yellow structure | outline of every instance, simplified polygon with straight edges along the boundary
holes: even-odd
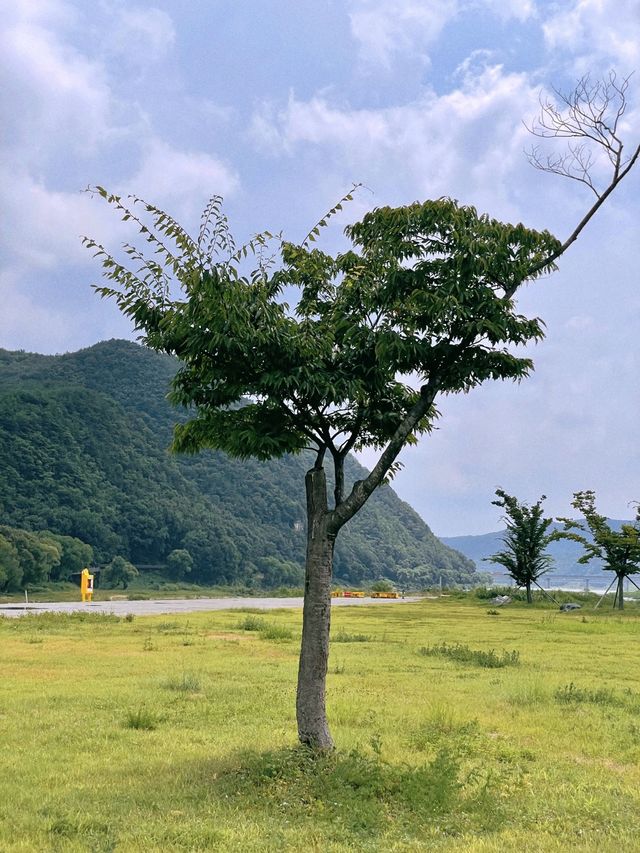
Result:
[[[82,602],[92,602],[94,575],[90,573],[88,569],[84,568],[81,574],[81,598]]]

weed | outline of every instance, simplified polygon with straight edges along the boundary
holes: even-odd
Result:
[[[263,618],[250,614],[238,625],[239,629],[246,631],[259,632],[261,640],[286,640],[292,638],[292,630],[283,626],[269,623]]]
[[[468,749],[471,742],[479,733],[479,726],[476,719],[468,720],[460,719],[457,715],[448,705],[438,704],[432,707],[429,715],[419,729],[411,734],[409,740],[413,748],[421,752],[434,747],[447,748],[455,746],[456,749]]]
[[[133,613],[129,613],[124,616],[124,621],[130,623],[134,621],[135,617]]]
[[[488,615],[493,616],[499,616],[501,612],[495,609],[489,609],[487,612]]]
[[[464,663],[468,663],[487,668],[499,668],[507,666],[514,666],[519,664],[519,652],[515,650],[510,651],[504,650],[499,654],[492,649],[488,651],[471,649],[468,645],[458,644],[448,644],[444,642],[438,645],[419,648],[419,654],[426,656],[440,656]]]
[[[526,708],[531,708],[543,704],[548,701],[548,693],[540,683],[536,682],[529,682],[518,685],[507,698],[507,702],[515,707]]]
[[[188,621],[184,626],[178,622],[174,621],[164,621],[159,623],[155,626],[157,631],[162,634],[172,633],[177,632],[184,632],[188,630]]]
[[[625,704],[624,700],[620,697],[616,696],[612,690],[608,688],[599,688],[595,689],[581,688],[570,682],[569,684],[559,688],[555,691],[554,696],[557,702],[564,704],[572,704],[587,703],[606,706],[619,707]]]
[[[382,748],[382,741],[381,737],[379,733],[374,733],[370,739],[369,743],[374,753],[379,757],[381,756]]]
[[[144,641],[143,648],[144,651],[157,651],[157,646],[151,637],[147,637]]]
[[[267,624],[264,618],[253,615],[247,615],[241,623],[239,623],[238,628],[245,631],[260,631],[264,629]]]
[[[336,662],[332,670],[334,674],[339,675],[344,673],[345,671],[345,664],[341,662]]]
[[[361,642],[368,642],[372,639],[369,635],[361,634],[352,634],[341,630],[336,635],[331,638],[332,642],[344,643]]]
[[[188,672],[184,672],[179,676],[172,676],[165,680],[163,686],[167,689],[178,692],[201,692],[201,680],[199,676],[193,673]]]
[[[124,726],[129,729],[150,731],[155,730],[157,726],[157,718],[155,714],[143,706],[133,711],[128,711],[124,722]]]
[[[272,624],[266,624],[260,631],[260,638],[264,640],[288,640],[292,638],[292,631],[284,626]]]

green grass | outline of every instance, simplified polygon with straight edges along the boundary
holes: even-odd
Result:
[[[35,851],[302,851],[455,851],[475,853],[569,851],[636,851],[640,822],[640,608],[632,604],[623,615],[586,609],[570,614],[514,603],[492,619],[484,600],[448,598],[384,607],[335,608],[331,620],[336,643],[329,664],[327,706],[338,751],[318,759],[295,745],[295,683],[301,612],[272,611],[247,630],[233,611],[125,619],[91,613],[30,615],[0,621],[0,851]],[[518,654],[518,665],[493,669],[463,655],[419,655],[427,647]]]

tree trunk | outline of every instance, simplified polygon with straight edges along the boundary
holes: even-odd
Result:
[[[624,608],[624,598],[623,594],[624,576],[619,574],[618,579],[616,597],[614,600],[614,607],[617,599],[617,608],[621,610]]]
[[[533,602],[531,588],[531,582],[527,580],[526,585],[526,591],[527,603],[531,604]]]
[[[306,473],[307,513],[307,543],[302,638],[299,666],[296,707],[299,739],[304,744],[318,750],[331,750],[334,746],[326,719],[325,690],[329,648],[332,570],[335,535],[329,534],[328,527],[329,516],[327,504],[326,479],[323,469],[313,469]]]

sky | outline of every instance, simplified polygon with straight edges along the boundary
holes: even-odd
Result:
[[[571,90],[582,74],[633,73],[621,132],[629,150],[640,141],[640,0],[340,0],[209,0],[141,2],[134,0],[16,0],[4,6],[0,28],[0,107],[0,348],[50,353],[70,352],[111,337],[136,338],[135,332],[114,306],[93,293],[100,271],[79,239],[88,234],[115,249],[128,235],[111,210],[82,190],[96,183],[118,193],[135,193],[165,208],[184,224],[194,228],[209,196],[221,194],[235,234],[240,240],[265,229],[298,241],[355,182],[366,185],[322,238],[324,249],[340,245],[342,228],[372,208],[448,196],[502,219],[568,236],[593,201],[584,185],[534,170],[523,155],[532,141],[524,124],[536,115],[541,91]],[[532,350],[536,372],[520,384],[489,383],[469,394],[442,399],[438,430],[401,454],[404,465],[393,487],[442,536],[483,533],[501,527],[499,510],[490,504],[497,486],[529,502],[546,493],[548,513],[570,515],[573,491],[595,489],[600,510],[611,517],[631,517],[631,501],[640,499],[638,436],[640,354],[640,165],[617,190],[564,257],[556,274],[528,285],[518,298],[520,309],[546,321],[546,339]]]

